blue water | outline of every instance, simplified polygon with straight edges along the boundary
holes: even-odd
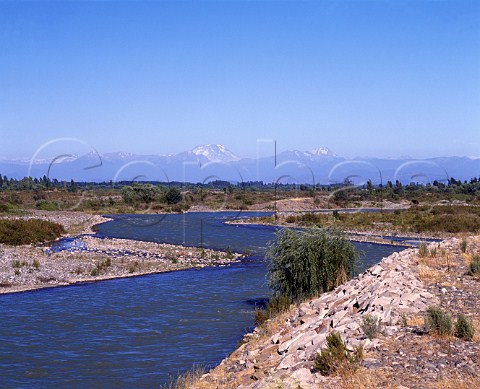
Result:
[[[170,377],[188,369],[194,364],[213,366],[230,353],[242,335],[251,328],[254,305],[269,295],[265,280],[266,266],[262,254],[268,241],[273,239],[275,228],[228,225],[222,223],[236,213],[194,213],[183,215],[154,216],[150,215],[116,215],[114,221],[99,225],[98,235],[194,245],[216,248],[230,248],[237,251],[249,250],[255,254],[241,263],[227,267],[174,272],[0,296],[0,388],[39,387],[156,387],[169,381]],[[356,242],[356,247],[363,251],[362,260],[365,267],[402,248]]]

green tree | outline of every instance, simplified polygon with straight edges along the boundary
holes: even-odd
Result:
[[[370,178],[367,182],[367,189],[369,193],[372,193],[373,189],[373,185],[371,180]]]
[[[175,204],[181,201],[182,200],[182,196],[180,191],[176,188],[172,187],[167,192],[165,196],[166,202],[169,204]]]
[[[344,234],[337,230],[314,227],[301,231],[285,229],[278,232],[275,240],[269,244],[266,257],[270,259],[268,274],[269,284],[275,295],[286,295],[293,301],[302,300],[330,290],[343,283],[353,275],[358,255],[354,247],[346,238]]]
[[[158,199],[160,195],[160,191],[158,187],[150,184],[135,184],[133,185],[122,188],[122,195],[124,202],[128,204],[132,204],[138,202],[150,203]]]

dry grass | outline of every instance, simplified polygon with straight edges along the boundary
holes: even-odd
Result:
[[[442,278],[442,273],[439,271],[431,267],[424,264],[419,264],[417,268],[418,273],[420,280],[424,281],[425,282],[439,282]]]
[[[174,379],[168,384],[162,387],[164,389],[209,389],[212,387],[206,383],[201,381],[200,379],[205,372],[205,368],[195,365],[192,369],[180,375]]]
[[[424,316],[419,315],[415,315],[411,317],[408,317],[407,320],[407,325],[410,326],[423,326],[424,324]]]
[[[464,264],[464,265],[468,267],[472,261],[472,257],[473,257],[471,253],[463,253],[462,256]]]
[[[434,382],[430,386],[431,388],[440,389],[465,389],[480,388],[480,377],[447,377]]]
[[[480,318],[474,318],[473,317],[472,322],[475,332],[474,331],[473,341],[479,343],[480,343]]]
[[[388,368],[374,369],[360,368],[349,374],[341,373],[341,380],[338,386],[339,389],[358,389],[381,388],[396,388],[397,386],[392,383],[393,379],[391,370],[390,372]]]

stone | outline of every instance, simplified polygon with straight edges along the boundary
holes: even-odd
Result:
[[[298,358],[295,354],[291,353],[293,354],[288,354],[281,362],[278,366],[277,369],[288,369],[296,363],[298,362]]]

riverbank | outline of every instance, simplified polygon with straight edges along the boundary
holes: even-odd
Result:
[[[435,240],[449,238],[454,236],[454,234],[444,234],[440,235],[412,233],[404,234],[405,233],[399,234],[398,231],[391,231],[387,229],[383,231],[371,230],[346,230],[344,231],[350,241],[388,245],[394,246],[411,247],[416,247],[418,243],[427,240]],[[281,219],[277,220],[277,222],[269,222],[264,220],[264,216],[259,218],[240,219],[227,221],[224,223],[235,225],[261,225],[274,227],[297,228],[307,228],[304,226],[300,226],[296,224],[288,223]]]
[[[480,252],[480,236],[468,238],[465,254],[460,248],[460,241],[457,237],[429,245],[429,255],[421,257],[417,249],[408,249],[385,258],[356,278],[330,292],[291,308],[288,312],[271,319],[245,336],[239,348],[195,383],[193,387],[206,388],[268,388],[272,387],[291,388],[362,388],[385,387],[412,388],[436,387],[457,388],[478,387],[480,383],[480,280],[466,273],[472,255]],[[359,369],[355,371],[347,369],[332,377],[323,376],[313,368],[314,357],[326,344],[326,336],[332,331],[338,332],[351,350],[360,344],[365,353]],[[471,319],[476,331],[473,341],[466,341],[450,336],[429,335],[424,328],[425,310],[432,305],[438,305],[454,316],[461,312]],[[367,338],[362,327],[363,318],[369,313],[380,320],[381,326],[379,333],[371,339]]]
[[[34,211],[21,218],[37,218],[62,224],[67,232],[65,236],[71,238],[66,249],[57,252],[46,245],[0,246],[0,294],[19,292],[30,290],[120,278],[210,266],[224,266],[238,261],[242,258],[241,254],[175,245],[124,239],[102,238],[79,235],[91,233],[93,225],[110,220],[101,216],[85,214],[80,212],[46,211]]]

